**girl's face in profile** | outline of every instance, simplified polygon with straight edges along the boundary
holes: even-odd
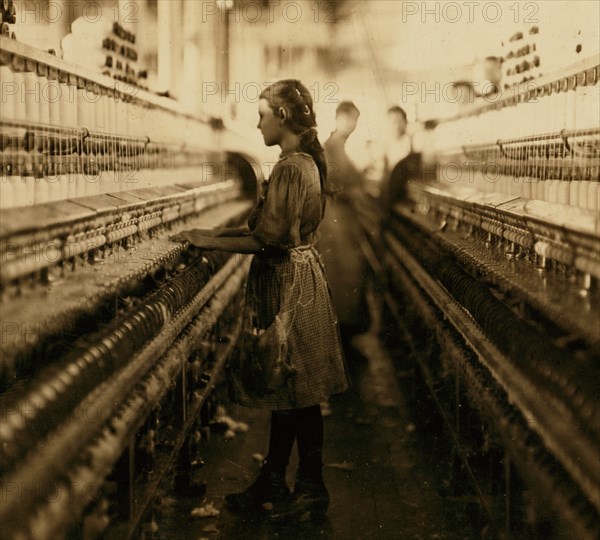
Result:
[[[259,99],[259,121],[257,126],[261,131],[263,136],[264,142],[266,146],[272,146],[278,144],[281,140],[282,134],[284,129],[281,123],[281,117],[278,117],[270,106],[266,99]]]

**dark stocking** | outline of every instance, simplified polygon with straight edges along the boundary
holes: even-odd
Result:
[[[284,477],[295,438],[294,428],[291,414],[295,411],[280,410],[271,412],[271,420],[269,446],[269,450],[263,468],[263,472],[271,472]]]
[[[323,483],[322,470],[323,426],[323,420],[319,404],[308,408],[297,409],[292,411],[294,430],[296,434],[298,444],[299,460],[297,479],[302,482],[307,482],[321,485]]]

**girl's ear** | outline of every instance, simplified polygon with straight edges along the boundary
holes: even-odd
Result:
[[[288,119],[288,115],[287,110],[283,107],[279,107],[278,112],[279,117],[280,115],[281,121],[282,126],[286,121]]]

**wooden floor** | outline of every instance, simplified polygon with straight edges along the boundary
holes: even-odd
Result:
[[[398,350],[392,355],[381,345],[376,324],[370,332],[353,339],[354,348],[348,347],[354,385],[351,390],[331,399],[332,414],[325,419],[324,477],[332,499],[326,522],[315,524],[310,521],[276,526],[266,522],[245,520],[231,513],[224,507],[223,496],[244,489],[255,477],[259,467],[252,455],[266,453],[268,418],[266,414],[230,405],[228,412],[231,417],[248,423],[251,429],[229,440],[214,433],[203,454],[206,465],[197,471],[195,480],[207,483],[206,497],[183,497],[170,494],[164,499],[164,511],[157,518],[158,530],[153,537],[164,539],[256,539],[281,538],[350,540],[357,539],[465,539],[480,537],[476,515],[468,515],[477,507],[467,498],[443,498],[440,494],[449,454],[434,449],[434,442],[427,430],[421,428],[425,421],[410,413],[401,388],[410,383],[410,370],[401,361],[402,351]],[[216,517],[190,518],[191,509],[211,503],[221,512]],[[297,459],[295,454],[288,473],[288,483],[292,486]]]

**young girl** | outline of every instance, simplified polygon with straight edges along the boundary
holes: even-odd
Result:
[[[246,386],[234,362],[231,374],[232,399],[241,405],[272,410],[268,453],[257,480],[243,492],[228,495],[225,500],[230,510],[253,513],[262,510],[267,502],[273,503],[273,517],[288,518],[305,514],[322,515],[327,511],[330,499],[322,477],[323,421],[319,404],[334,394],[345,390],[349,383],[336,320],[324,272],[314,245],[318,236],[317,230],[325,210],[325,197],[331,193],[323,150],[317,138],[315,113],[310,92],[298,80],[282,80],[268,87],[259,98],[259,124],[266,146],[279,145],[282,152],[268,180],[262,184],[258,202],[248,220],[247,227],[183,231],[172,237],[172,241],[187,241],[200,248],[254,254],[246,285],[246,312],[253,313],[257,328],[267,329],[280,311],[282,297],[293,291],[293,316],[287,332],[288,360],[296,373],[272,393],[258,395]],[[299,464],[292,498],[285,480],[285,474],[294,441],[298,444]]]

